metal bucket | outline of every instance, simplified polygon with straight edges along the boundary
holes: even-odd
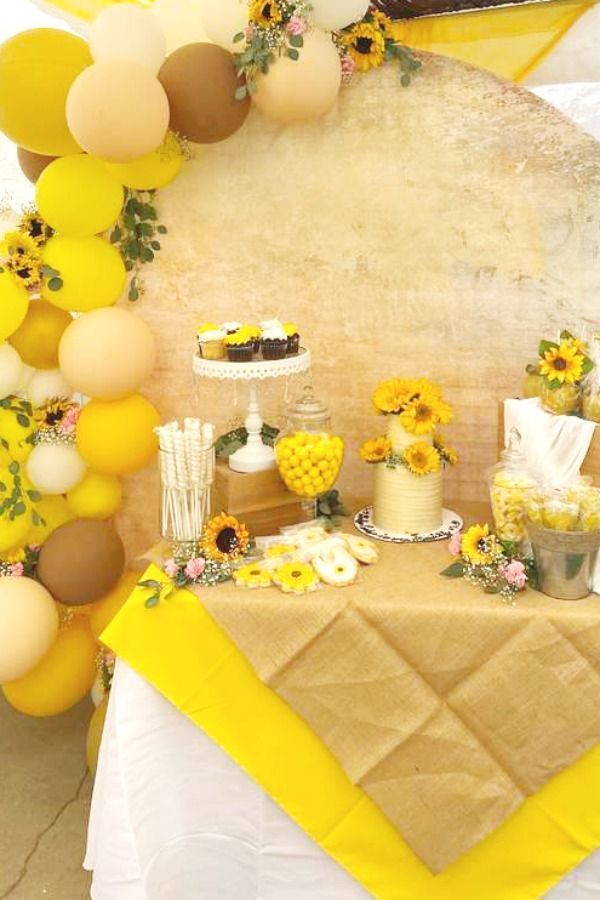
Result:
[[[561,532],[544,528],[528,520],[527,529],[532,546],[539,577],[539,589],[550,597],[565,600],[576,600],[586,598],[591,590],[593,576],[600,546],[600,531],[588,532]]]

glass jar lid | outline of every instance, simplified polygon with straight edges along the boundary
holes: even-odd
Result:
[[[289,421],[293,426],[302,427],[316,428],[327,425],[330,421],[330,410],[319,399],[315,397],[312,385],[308,384],[303,389],[302,396],[293,403],[287,407],[286,414]]]

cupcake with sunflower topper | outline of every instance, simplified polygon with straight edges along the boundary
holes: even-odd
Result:
[[[433,532],[441,526],[443,515],[443,470],[446,465],[457,465],[458,456],[457,452],[446,446],[438,430],[439,426],[449,423],[453,416],[452,407],[444,400],[440,387],[425,378],[413,379],[396,378],[382,382],[375,391],[373,401],[376,412],[386,417],[388,423],[387,434],[366,441],[359,450],[361,458],[375,469],[373,520],[376,527],[393,534],[417,534]]]
[[[227,356],[225,344],[226,333],[218,324],[211,322],[201,324],[197,330],[197,337],[200,355],[206,359],[218,360],[223,359]]]
[[[236,331],[225,336],[224,342],[227,352],[228,360],[235,362],[248,362],[252,360],[254,352],[254,339],[249,332],[247,327],[241,327]]]

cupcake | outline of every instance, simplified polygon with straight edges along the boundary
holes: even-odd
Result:
[[[253,352],[257,355],[260,351],[260,347],[262,331],[259,326],[252,325],[248,325],[243,327],[248,336],[253,342]]]
[[[226,358],[226,351],[224,343],[226,332],[221,329],[215,323],[206,323],[198,328],[197,337],[200,354],[203,358],[215,360]]]
[[[227,334],[232,334],[238,332],[242,327],[242,323],[234,321],[229,322],[225,322],[219,325],[219,329],[223,330]]]
[[[281,325],[274,325],[271,327],[263,329],[261,343],[262,355],[265,360],[275,360],[284,358],[286,355],[288,340],[286,333]]]
[[[298,354],[300,345],[300,335],[298,330],[298,326],[292,323],[287,323],[283,326],[287,339],[287,355],[294,355]]]
[[[244,362],[251,361],[253,357],[254,347],[254,341],[246,328],[243,327],[235,332],[225,336],[224,341],[226,347],[228,359],[235,362]]]

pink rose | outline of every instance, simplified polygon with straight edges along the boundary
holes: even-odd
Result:
[[[452,534],[449,544],[448,548],[450,553],[455,556],[461,556],[461,548],[462,538],[461,533],[458,531]]]
[[[524,564],[518,560],[512,560],[511,562],[502,567],[502,573],[508,583],[515,586],[520,590],[524,588],[527,582],[527,577]]]
[[[286,26],[286,30],[289,34],[296,35],[301,35],[305,32],[307,27],[305,21],[300,17],[294,14],[290,19]]]
[[[18,577],[23,576],[24,572],[24,567],[21,562],[17,562],[10,566],[10,572],[12,576]]]
[[[61,430],[67,434],[71,434],[75,431],[81,410],[80,406],[73,406],[68,409],[61,422]]]
[[[166,575],[171,578],[175,578],[179,573],[179,565],[171,558],[165,561],[163,568]]]
[[[193,558],[187,564],[185,570],[186,575],[192,580],[194,580],[202,575],[206,564],[204,558]]]
[[[341,58],[342,82],[345,84],[349,83],[355,71],[356,66],[353,58],[349,55],[346,55]]]

